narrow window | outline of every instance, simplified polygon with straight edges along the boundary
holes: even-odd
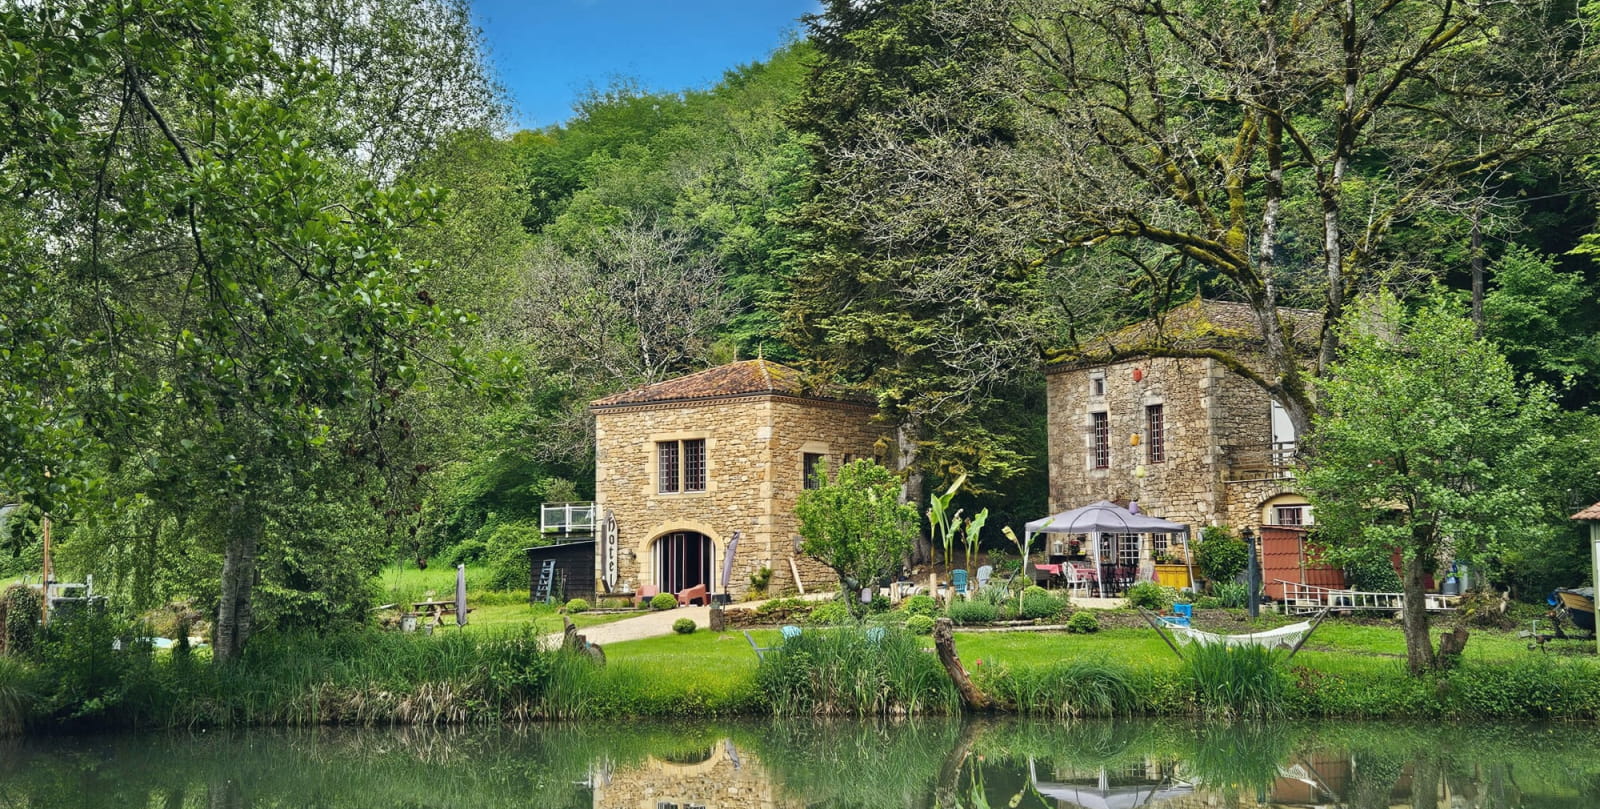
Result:
[[[802,466],[803,480],[803,488],[808,489],[819,489],[825,482],[821,474],[821,466],[826,456],[818,453],[804,453]]]
[[[1097,374],[1090,377],[1090,395],[1094,397],[1103,397],[1105,394],[1105,378],[1103,374]]]
[[[691,439],[682,441],[683,467],[683,492],[706,492],[706,444],[705,439]]]
[[[679,442],[675,441],[657,442],[658,458],[658,492],[663,493],[676,493],[681,491],[680,486]]]
[[[1093,440],[1092,462],[1094,469],[1108,469],[1110,459],[1108,414],[1104,412],[1091,413],[1092,420]]]
[[[1147,463],[1161,463],[1165,461],[1164,440],[1164,414],[1163,405],[1159,404],[1146,406],[1146,435]]]

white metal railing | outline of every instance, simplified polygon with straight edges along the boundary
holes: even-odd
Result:
[[[595,529],[595,504],[591,502],[570,502],[568,503],[546,503],[541,505],[541,531],[545,533],[592,533]]]
[[[1283,607],[1287,614],[1313,614],[1325,608],[1336,610],[1391,611],[1402,609],[1404,604],[1403,593],[1368,592],[1349,589],[1339,589],[1280,580],[1284,593]],[[1458,597],[1429,594],[1425,596],[1425,608],[1430,611],[1451,611],[1457,609]]]

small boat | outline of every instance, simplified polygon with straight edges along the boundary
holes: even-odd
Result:
[[[1594,587],[1557,589],[1555,593],[1561,607],[1575,627],[1591,633],[1596,632],[1595,614]]]

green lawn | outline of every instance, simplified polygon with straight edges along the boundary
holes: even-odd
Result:
[[[483,586],[489,579],[488,570],[470,564],[467,568],[468,603],[471,610],[468,631],[500,631],[530,623],[541,633],[559,632],[562,628],[561,616],[553,606],[528,604],[528,590],[496,591]],[[412,563],[401,568],[389,567],[378,576],[380,603],[404,605],[423,600],[449,600],[454,598],[456,570],[443,564],[419,571]],[[593,614],[581,613],[571,616],[575,625],[581,628],[627,618],[638,613]],[[447,617],[445,621],[453,626],[453,617]]]

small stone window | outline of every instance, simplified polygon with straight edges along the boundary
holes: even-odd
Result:
[[[684,439],[680,440],[657,442],[658,474],[658,493],[706,492],[706,439]]]
[[[1164,407],[1160,404],[1147,405],[1145,409],[1146,421],[1146,437],[1147,463],[1155,464],[1164,462],[1165,458],[1164,435]]]
[[[1096,373],[1091,375],[1089,380],[1090,388],[1090,396],[1095,397],[1104,397],[1106,392],[1106,381],[1104,373]]]
[[[826,482],[823,474],[823,470],[827,456],[820,453],[803,453],[802,461],[803,489],[820,489]]]
[[[1096,412],[1091,414],[1092,432],[1092,446],[1091,461],[1093,469],[1109,469],[1110,454],[1109,439],[1109,421],[1107,412]]]
[[[1283,526],[1302,526],[1306,524],[1306,511],[1309,507],[1300,503],[1296,505],[1279,505],[1274,507],[1274,519],[1273,524]]]

